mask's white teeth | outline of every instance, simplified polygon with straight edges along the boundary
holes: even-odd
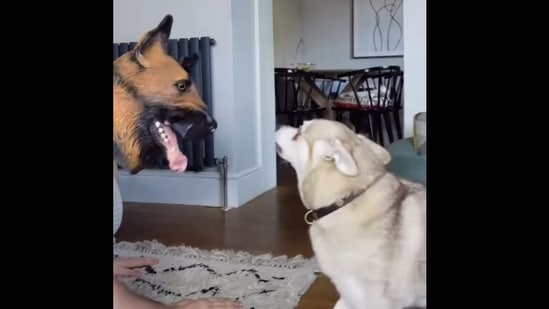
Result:
[[[166,134],[165,133],[161,133],[161,136],[165,143],[166,142],[167,143],[168,142],[168,138]]]
[[[155,125],[157,128],[160,128],[161,124],[158,120],[157,122],[156,120]]]
[[[164,129],[162,127],[158,127],[158,132],[162,134],[163,132],[164,134]]]

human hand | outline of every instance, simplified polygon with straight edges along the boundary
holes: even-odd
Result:
[[[114,259],[113,264],[113,272],[114,276],[131,276],[135,277],[140,276],[140,272],[134,268],[144,267],[148,266],[152,266],[158,264],[159,260],[154,258],[136,257],[120,257]]]

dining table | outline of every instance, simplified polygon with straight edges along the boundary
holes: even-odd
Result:
[[[328,119],[335,120],[335,114],[332,109],[333,101],[325,91],[318,86],[317,82],[322,80],[330,82],[348,82],[339,92],[350,91],[350,83],[356,85],[359,81],[356,79],[360,79],[360,75],[353,76],[348,80],[337,78],[340,74],[352,71],[356,71],[356,69],[318,69],[309,69],[305,70],[301,69],[293,69],[300,73],[301,78],[300,87],[306,95],[306,99],[314,100],[318,106],[325,109],[324,118]]]

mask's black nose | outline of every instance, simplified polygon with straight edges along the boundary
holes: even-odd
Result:
[[[217,124],[216,120],[207,113],[202,111],[198,112],[184,112],[177,114],[172,113],[170,120],[171,126],[174,131],[179,134],[180,137],[184,139],[193,140],[203,138],[209,134],[213,133],[217,128]]]

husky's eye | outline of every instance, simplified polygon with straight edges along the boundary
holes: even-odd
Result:
[[[175,85],[179,91],[182,92],[186,91],[189,87],[190,85],[190,81],[188,80],[181,80],[177,82],[176,83]]]

